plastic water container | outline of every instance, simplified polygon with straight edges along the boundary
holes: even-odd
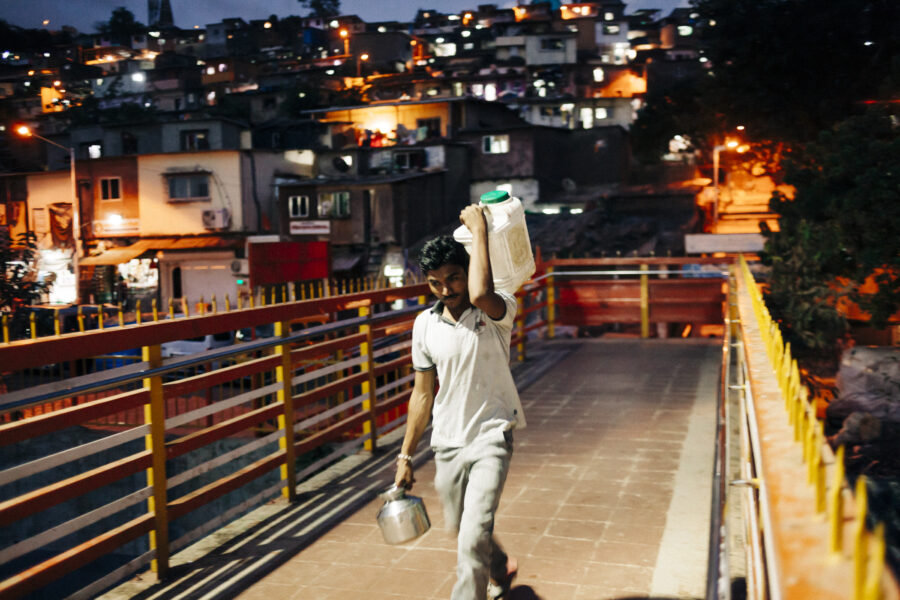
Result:
[[[506,191],[498,190],[481,195],[479,204],[484,207],[488,228],[488,246],[495,289],[513,293],[535,273],[535,263],[526,224],[524,209],[519,199],[511,197]],[[455,230],[453,236],[471,253],[472,233],[463,225]]]

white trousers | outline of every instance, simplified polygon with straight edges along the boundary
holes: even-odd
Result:
[[[501,581],[506,575],[507,556],[493,537],[494,518],[508,471],[513,449],[512,431],[504,432],[498,429],[483,434],[468,445],[460,448],[435,448],[435,487],[442,500],[447,528],[457,532],[458,559],[457,566],[457,580],[451,596],[451,600],[485,600],[489,576]]]

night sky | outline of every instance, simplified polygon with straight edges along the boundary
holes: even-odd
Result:
[[[28,28],[40,28],[44,19],[50,19],[49,29],[58,29],[64,25],[71,25],[83,32],[94,32],[96,22],[107,20],[116,7],[123,6],[133,12],[137,20],[143,23],[147,23],[147,0],[0,0],[0,18],[16,25]],[[186,29],[218,22],[227,17],[241,17],[246,20],[266,18],[273,14],[281,17],[306,14],[297,0],[269,0],[263,1],[243,0],[171,0],[176,25]],[[395,20],[408,21],[412,19],[418,7],[439,9],[446,14],[476,8],[478,4],[493,3],[499,6],[515,6],[515,0],[399,0],[341,0],[342,14],[356,14],[365,21]],[[642,8],[661,8],[665,11],[676,6],[687,6],[687,0],[627,0],[627,13]]]

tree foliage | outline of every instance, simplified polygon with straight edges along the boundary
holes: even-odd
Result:
[[[301,5],[311,11],[309,16],[324,18],[334,17],[340,15],[340,0],[298,0]]]
[[[108,34],[112,41],[121,46],[131,46],[131,40],[133,35],[141,33],[145,31],[145,26],[137,21],[133,13],[125,7],[119,7],[114,9],[109,20],[98,22],[95,26],[98,32]]]
[[[817,140],[785,158],[785,180],[796,189],[793,199],[776,192],[771,202],[772,209],[780,215],[778,232],[768,232],[764,261],[772,267],[768,298],[772,312],[780,318],[793,347],[818,352],[836,348],[847,324],[837,309],[839,299],[846,298],[870,314],[874,326],[881,327],[900,307],[900,125],[885,111],[873,111],[863,115],[853,116],[820,135]],[[867,279],[876,285],[863,287]]]
[[[900,68],[900,2],[888,0],[693,0],[700,45],[707,68],[703,75],[676,88],[649,95],[633,129],[633,142],[645,159],[654,159],[666,152],[666,144],[675,134],[688,135],[698,149],[710,148],[737,125],[744,125],[747,141],[775,146],[796,145],[816,139],[817,134],[858,111],[862,100],[888,99],[897,94]]]
[[[36,259],[36,238],[32,231],[20,235],[16,242],[11,238],[8,228],[0,228],[0,265],[4,270],[3,277],[0,277],[0,312],[11,317],[10,331],[13,338],[20,337],[28,323],[27,308],[48,288],[45,283],[38,281]]]

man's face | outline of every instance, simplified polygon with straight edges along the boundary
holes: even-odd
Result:
[[[428,284],[432,292],[448,309],[452,310],[469,303],[467,284],[467,273],[460,265],[448,264],[437,269],[428,271],[426,275]]]

